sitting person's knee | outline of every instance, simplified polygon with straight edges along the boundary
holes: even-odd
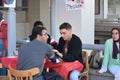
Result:
[[[71,71],[69,76],[70,80],[78,80],[78,78],[80,74],[81,73],[76,70],[72,70],[74,71]]]

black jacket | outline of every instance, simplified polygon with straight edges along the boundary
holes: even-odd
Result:
[[[58,50],[59,52],[63,54],[63,58],[61,58],[65,61],[70,62],[77,60],[78,60],[82,63],[83,63],[82,54],[82,43],[80,39],[80,38],[73,34],[71,39],[68,44],[68,50],[66,54],[64,52],[64,48],[65,42],[62,37],[59,39]]]

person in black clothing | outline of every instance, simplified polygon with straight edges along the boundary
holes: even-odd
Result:
[[[72,62],[76,60],[77,60],[81,63],[83,63],[82,54],[82,43],[79,37],[78,37],[74,34],[72,34],[72,28],[70,24],[68,23],[65,23],[61,24],[59,28],[61,36],[59,40],[58,46],[56,51],[55,49],[54,52],[56,52],[56,53],[61,59],[62,60],[68,62]],[[78,71],[77,70],[73,70],[70,74],[70,80],[78,80],[78,76],[80,75]]]

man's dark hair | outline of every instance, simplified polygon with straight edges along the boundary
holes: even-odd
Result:
[[[44,26],[42,22],[41,21],[37,21],[35,22],[34,23],[34,27],[39,26],[37,25],[42,25],[39,27],[43,27]]]
[[[48,30],[44,27],[41,27],[37,26],[33,28],[32,33],[29,37],[31,42],[33,40],[37,37],[38,34],[42,36],[42,31],[44,30]]]
[[[59,28],[60,29],[72,29],[71,25],[69,23],[65,22],[66,23],[61,24]]]

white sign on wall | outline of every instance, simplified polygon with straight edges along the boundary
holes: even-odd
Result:
[[[9,7],[14,8],[15,8],[16,4],[16,0],[2,0],[4,5],[4,7],[6,7],[11,8]]]
[[[66,2],[65,6],[66,4],[66,9],[69,10],[77,10],[82,8],[84,3],[84,0],[65,0]]]

